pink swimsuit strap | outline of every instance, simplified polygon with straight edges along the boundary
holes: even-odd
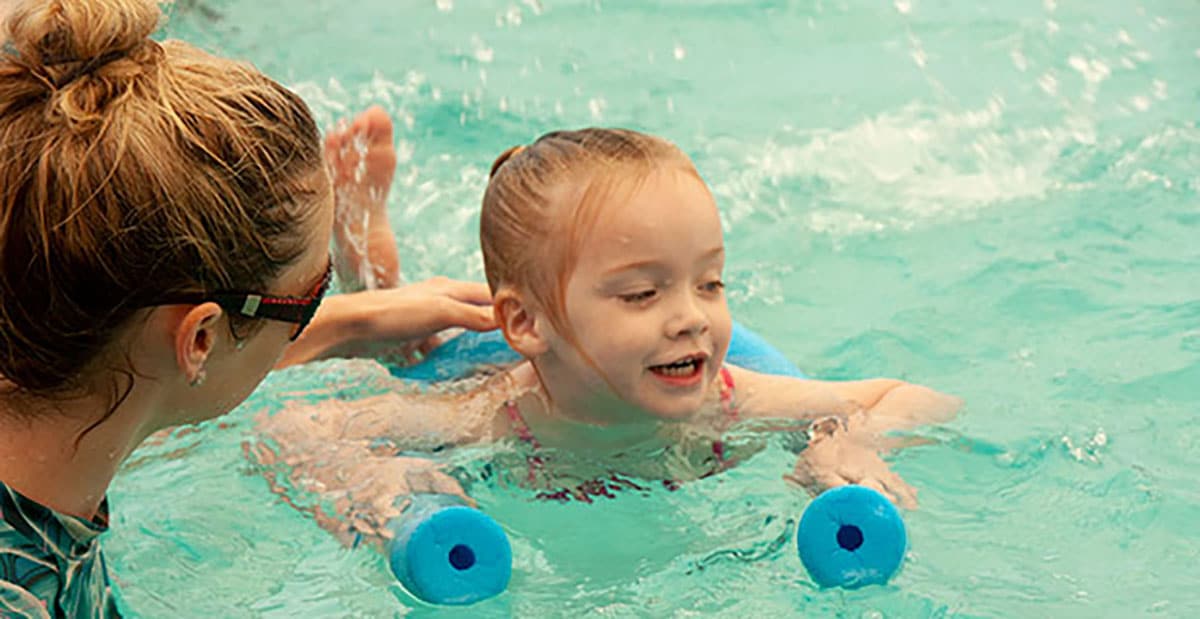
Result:
[[[536,449],[541,447],[532,433],[528,425],[521,414],[518,406],[515,400],[510,399],[505,402],[505,410],[514,429],[519,439],[529,444]]]
[[[723,412],[731,424],[738,420],[738,414],[734,400],[734,382],[731,372],[723,365],[720,370],[720,403]],[[712,443],[712,450],[719,466],[712,473],[720,472],[735,463],[726,459],[724,442],[718,439]]]
[[[734,400],[734,381],[731,373],[726,366],[721,367],[719,375],[720,381],[719,385],[720,389],[720,402],[722,410],[731,422],[738,420],[738,414]]]

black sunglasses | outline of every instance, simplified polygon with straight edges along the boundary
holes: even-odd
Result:
[[[299,297],[293,296],[276,296],[257,293],[225,291],[210,293],[182,293],[154,303],[152,305],[187,304],[213,302],[228,312],[250,318],[275,320],[295,324],[296,328],[290,337],[290,341],[295,341],[310,323],[327,291],[332,279],[333,265],[331,259],[323,275],[308,295]]]

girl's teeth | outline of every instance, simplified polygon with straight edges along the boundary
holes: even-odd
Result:
[[[696,361],[691,361],[678,365],[662,366],[656,369],[657,372],[665,376],[674,377],[679,377],[691,375],[695,372],[697,365]]]

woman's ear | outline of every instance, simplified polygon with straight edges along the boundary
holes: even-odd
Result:
[[[203,381],[205,376],[205,363],[212,352],[217,340],[217,330],[223,311],[216,303],[208,302],[196,306],[186,312],[180,320],[175,331],[174,345],[178,367],[192,385],[196,385]]]
[[[509,287],[501,287],[493,297],[493,309],[496,320],[510,346],[523,357],[530,358],[543,354],[550,349],[545,332],[546,318],[518,292]]]

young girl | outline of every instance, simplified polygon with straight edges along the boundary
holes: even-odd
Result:
[[[424,491],[461,492],[455,483],[413,452],[512,438],[527,450],[525,484],[544,498],[587,501],[658,480],[668,487],[721,472],[748,454],[732,453],[721,437],[735,423],[755,419],[812,421],[811,438],[790,478],[813,491],[852,482],[875,487],[903,506],[914,506],[914,491],[881,461],[875,439],[881,431],[946,420],[959,408],[958,400],[923,387],[887,379],[829,382],[760,374],[724,363],[732,324],[722,281],[725,254],[720,219],[711,194],[687,156],[665,140],[627,130],[589,129],[549,133],[528,146],[509,149],[495,161],[481,207],[481,245],[496,318],[508,343],[525,359],[462,393],[415,393],[402,387],[364,400],[295,403],[259,420],[266,440],[254,450],[270,471],[322,496],[333,509],[317,507],[319,521],[347,541],[383,540],[383,523],[398,513],[397,496]],[[385,188],[391,179],[390,119],[374,108],[327,142],[335,168],[386,171],[365,181]],[[364,196],[375,221],[385,221],[381,194],[343,186],[343,193]],[[366,143],[365,155],[344,144]]]

